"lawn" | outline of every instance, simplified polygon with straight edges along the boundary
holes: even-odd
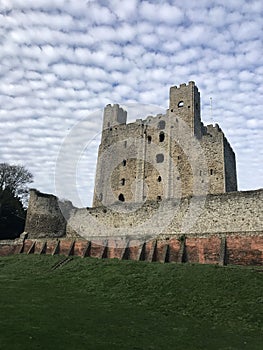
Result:
[[[263,268],[232,266],[222,267],[210,265],[188,264],[168,264],[113,260],[75,257],[68,263],[54,270],[53,267],[63,256],[23,255],[0,257],[0,350],[41,349],[89,349],[117,349],[195,350],[216,349],[232,350],[236,349],[261,350],[263,342]]]

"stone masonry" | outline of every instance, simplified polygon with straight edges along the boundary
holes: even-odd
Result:
[[[104,110],[103,128],[101,142],[98,155],[96,178],[93,206],[110,205],[117,201],[138,203],[147,200],[157,200],[194,195],[216,194],[237,190],[236,166],[235,155],[223,132],[217,124],[205,126],[201,123],[200,108],[200,94],[194,82],[187,84],[181,84],[179,88],[175,86],[170,88],[170,105],[165,115],[149,116],[144,120],[138,119],[133,123],[126,124],[127,114],[119,105],[107,105]]]

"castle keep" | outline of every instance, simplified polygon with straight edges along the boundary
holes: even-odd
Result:
[[[128,114],[118,104],[105,106],[104,111],[102,137],[99,149],[93,206],[110,205],[117,200],[124,202],[142,202],[146,200],[158,200],[196,195],[224,193],[237,190],[237,184],[235,154],[219,126],[213,125],[204,126],[201,120],[200,109],[200,94],[194,82],[187,84],[182,84],[178,87],[174,86],[170,88],[169,108],[166,113],[155,116],[149,116],[144,120],[138,119],[133,123],[126,124]]]
[[[263,209],[263,189],[237,192],[236,164],[234,153],[222,131],[218,125],[203,125],[200,113],[200,95],[194,82],[170,88],[169,109],[163,114],[152,116],[127,124],[127,113],[117,104],[106,106],[104,110],[101,143],[99,147],[93,203],[93,208],[75,208],[71,202],[62,202],[54,196],[31,189],[25,231],[17,241],[0,241],[0,255],[16,254],[21,253],[75,255],[85,257],[112,258],[167,262],[180,262],[225,264],[263,265]]]

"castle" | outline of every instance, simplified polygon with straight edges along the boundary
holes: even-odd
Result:
[[[234,153],[222,131],[218,125],[202,125],[200,113],[200,95],[194,82],[170,88],[169,108],[166,113],[137,120],[133,123],[127,124],[127,113],[117,104],[106,106],[104,110],[101,143],[99,147],[93,203],[93,208],[76,208],[69,202],[61,202],[57,197],[31,189],[25,231],[17,241],[0,241],[0,255],[23,253],[71,255],[167,262],[180,262],[226,264],[263,265],[263,213],[262,208],[263,190],[237,192],[236,163]]]
[[[160,114],[155,117],[149,115],[145,120],[137,119],[135,123],[126,124],[127,118],[127,112],[117,105],[107,105],[104,110],[103,126],[101,142],[99,149],[93,207],[103,204],[108,206],[117,200],[131,202],[142,202],[146,200],[159,200],[177,197],[184,197],[194,195],[223,193],[237,190],[237,183],[235,154],[219,126],[213,125],[204,126],[201,121],[200,110],[200,94],[194,82],[187,84],[181,84],[179,88],[175,86],[170,88],[170,99],[169,108],[165,114]]]

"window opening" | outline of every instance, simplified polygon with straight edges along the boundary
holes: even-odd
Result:
[[[121,180],[121,185],[124,186],[125,184],[125,179],[123,177]]]
[[[128,147],[127,146],[127,141],[124,141],[124,148]]]
[[[165,137],[164,131],[163,133],[162,131],[159,135],[159,141],[162,142],[164,141]]]
[[[120,201],[124,202],[125,200],[124,195],[121,193],[118,198],[119,200]]]
[[[123,160],[122,164],[124,165],[122,166],[126,166],[126,162],[127,164],[126,160]]]
[[[157,200],[161,200],[161,196],[158,195],[157,198]]]
[[[162,181],[161,175],[160,177],[159,175],[157,181],[160,182]]]
[[[210,175],[213,175],[213,169],[210,169]]]
[[[156,162],[158,163],[162,163],[164,160],[164,155],[162,154],[157,154],[156,157]]]
[[[166,121],[162,120],[160,122],[159,120],[158,127],[160,129],[165,129],[165,122]]]
[[[150,144],[152,140],[152,137],[150,136],[147,137],[148,143],[149,144]]]
[[[184,106],[184,102],[182,101],[181,100],[178,104],[178,108],[180,108]]]

